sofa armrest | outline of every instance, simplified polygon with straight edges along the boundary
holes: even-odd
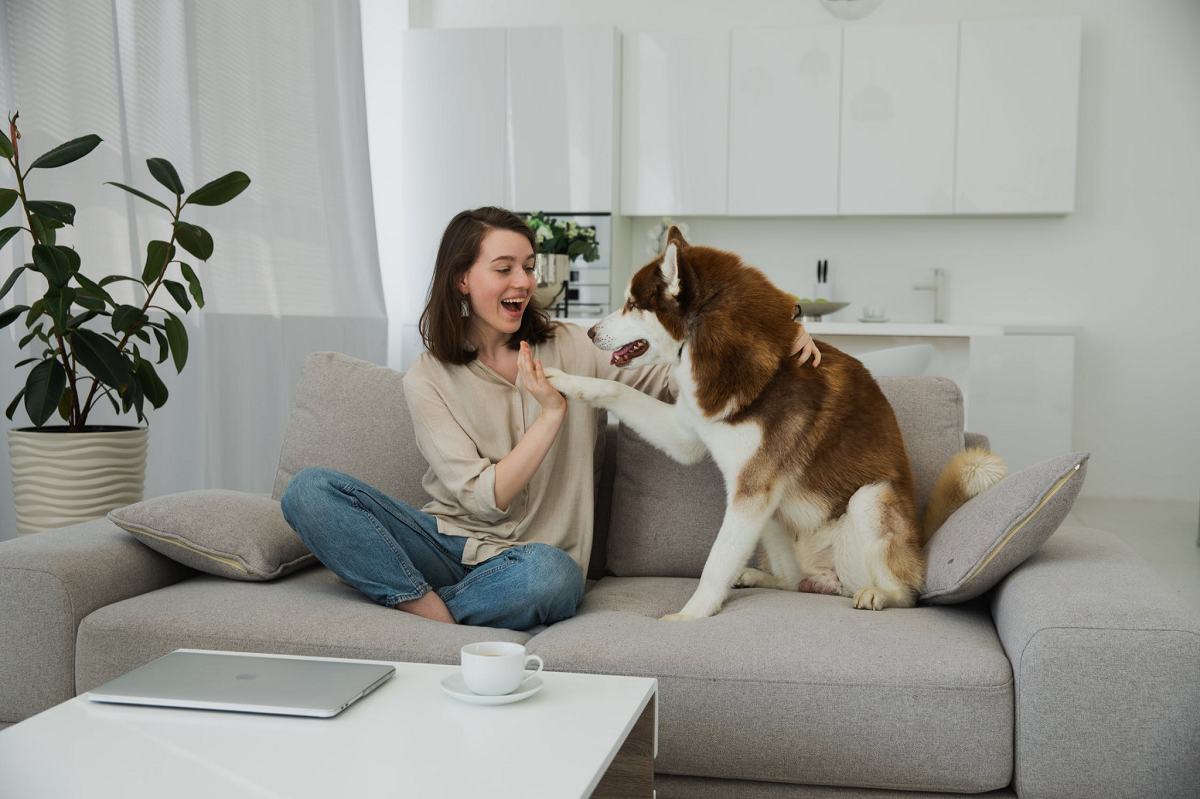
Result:
[[[1002,644],[1012,664],[1016,690],[1014,787],[1020,799],[1071,799],[1075,797],[1193,797],[1200,780],[1200,623],[1200,618],[1147,563],[1109,533],[1092,529],[1063,527],[1032,557],[1004,579],[990,594],[991,609]]]
[[[979,448],[990,451],[990,442],[989,437],[983,434],[966,431],[964,434],[964,448]]]
[[[105,518],[101,518],[0,543],[0,722],[18,722],[75,696],[75,643],[80,620],[101,607],[178,582],[196,572],[146,547]]]

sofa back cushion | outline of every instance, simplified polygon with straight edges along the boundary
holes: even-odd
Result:
[[[397,371],[339,353],[318,352],[308,356],[303,365],[281,451],[272,497],[280,500],[291,479],[305,467],[320,466],[347,473],[392,496],[418,508],[430,501],[420,483],[429,466],[418,449],[403,389],[403,375]]]
[[[693,466],[680,465],[644,441],[623,424],[617,438],[616,461],[606,563],[609,571],[618,576],[648,576],[699,577],[724,515],[726,491],[721,474],[710,457]],[[940,471],[964,445],[964,412],[961,391],[952,380],[936,377],[883,377],[876,379],[896,414],[913,470],[919,512],[923,514],[926,502]]]

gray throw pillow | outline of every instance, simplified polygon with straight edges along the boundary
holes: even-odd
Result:
[[[143,543],[162,554],[199,571],[237,580],[262,581],[274,579],[315,563],[317,559],[283,517],[279,500],[231,490],[209,489],[177,493],[147,500],[110,511],[108,518]]]
[[[1078,452],[1044,461],[1007,477],[963,505],[937,530],[924,549],[927,561],[926,587],[920,601],[932,604],[950,604],[963,602],[982,595],[1038,550],[1060,525],[1070,510],[1082,486],[1090,453]]]

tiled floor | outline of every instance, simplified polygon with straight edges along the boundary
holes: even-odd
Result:
[[[1200,549],[1197,545],[1197,527],[1200,504],[1185,502],[1078,498],[1066,523],[1106,530],[1118,536],[1147,561],[1174,586],[1178,593],[1200,612]]]

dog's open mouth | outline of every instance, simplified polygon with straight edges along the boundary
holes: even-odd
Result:
[[[625,345],[618,349],[613,353],[611,361],[612,365],[620,367],[625,366],[644,353],[649,349],[649,343],[644,339],[639,339],[631,343]]]

